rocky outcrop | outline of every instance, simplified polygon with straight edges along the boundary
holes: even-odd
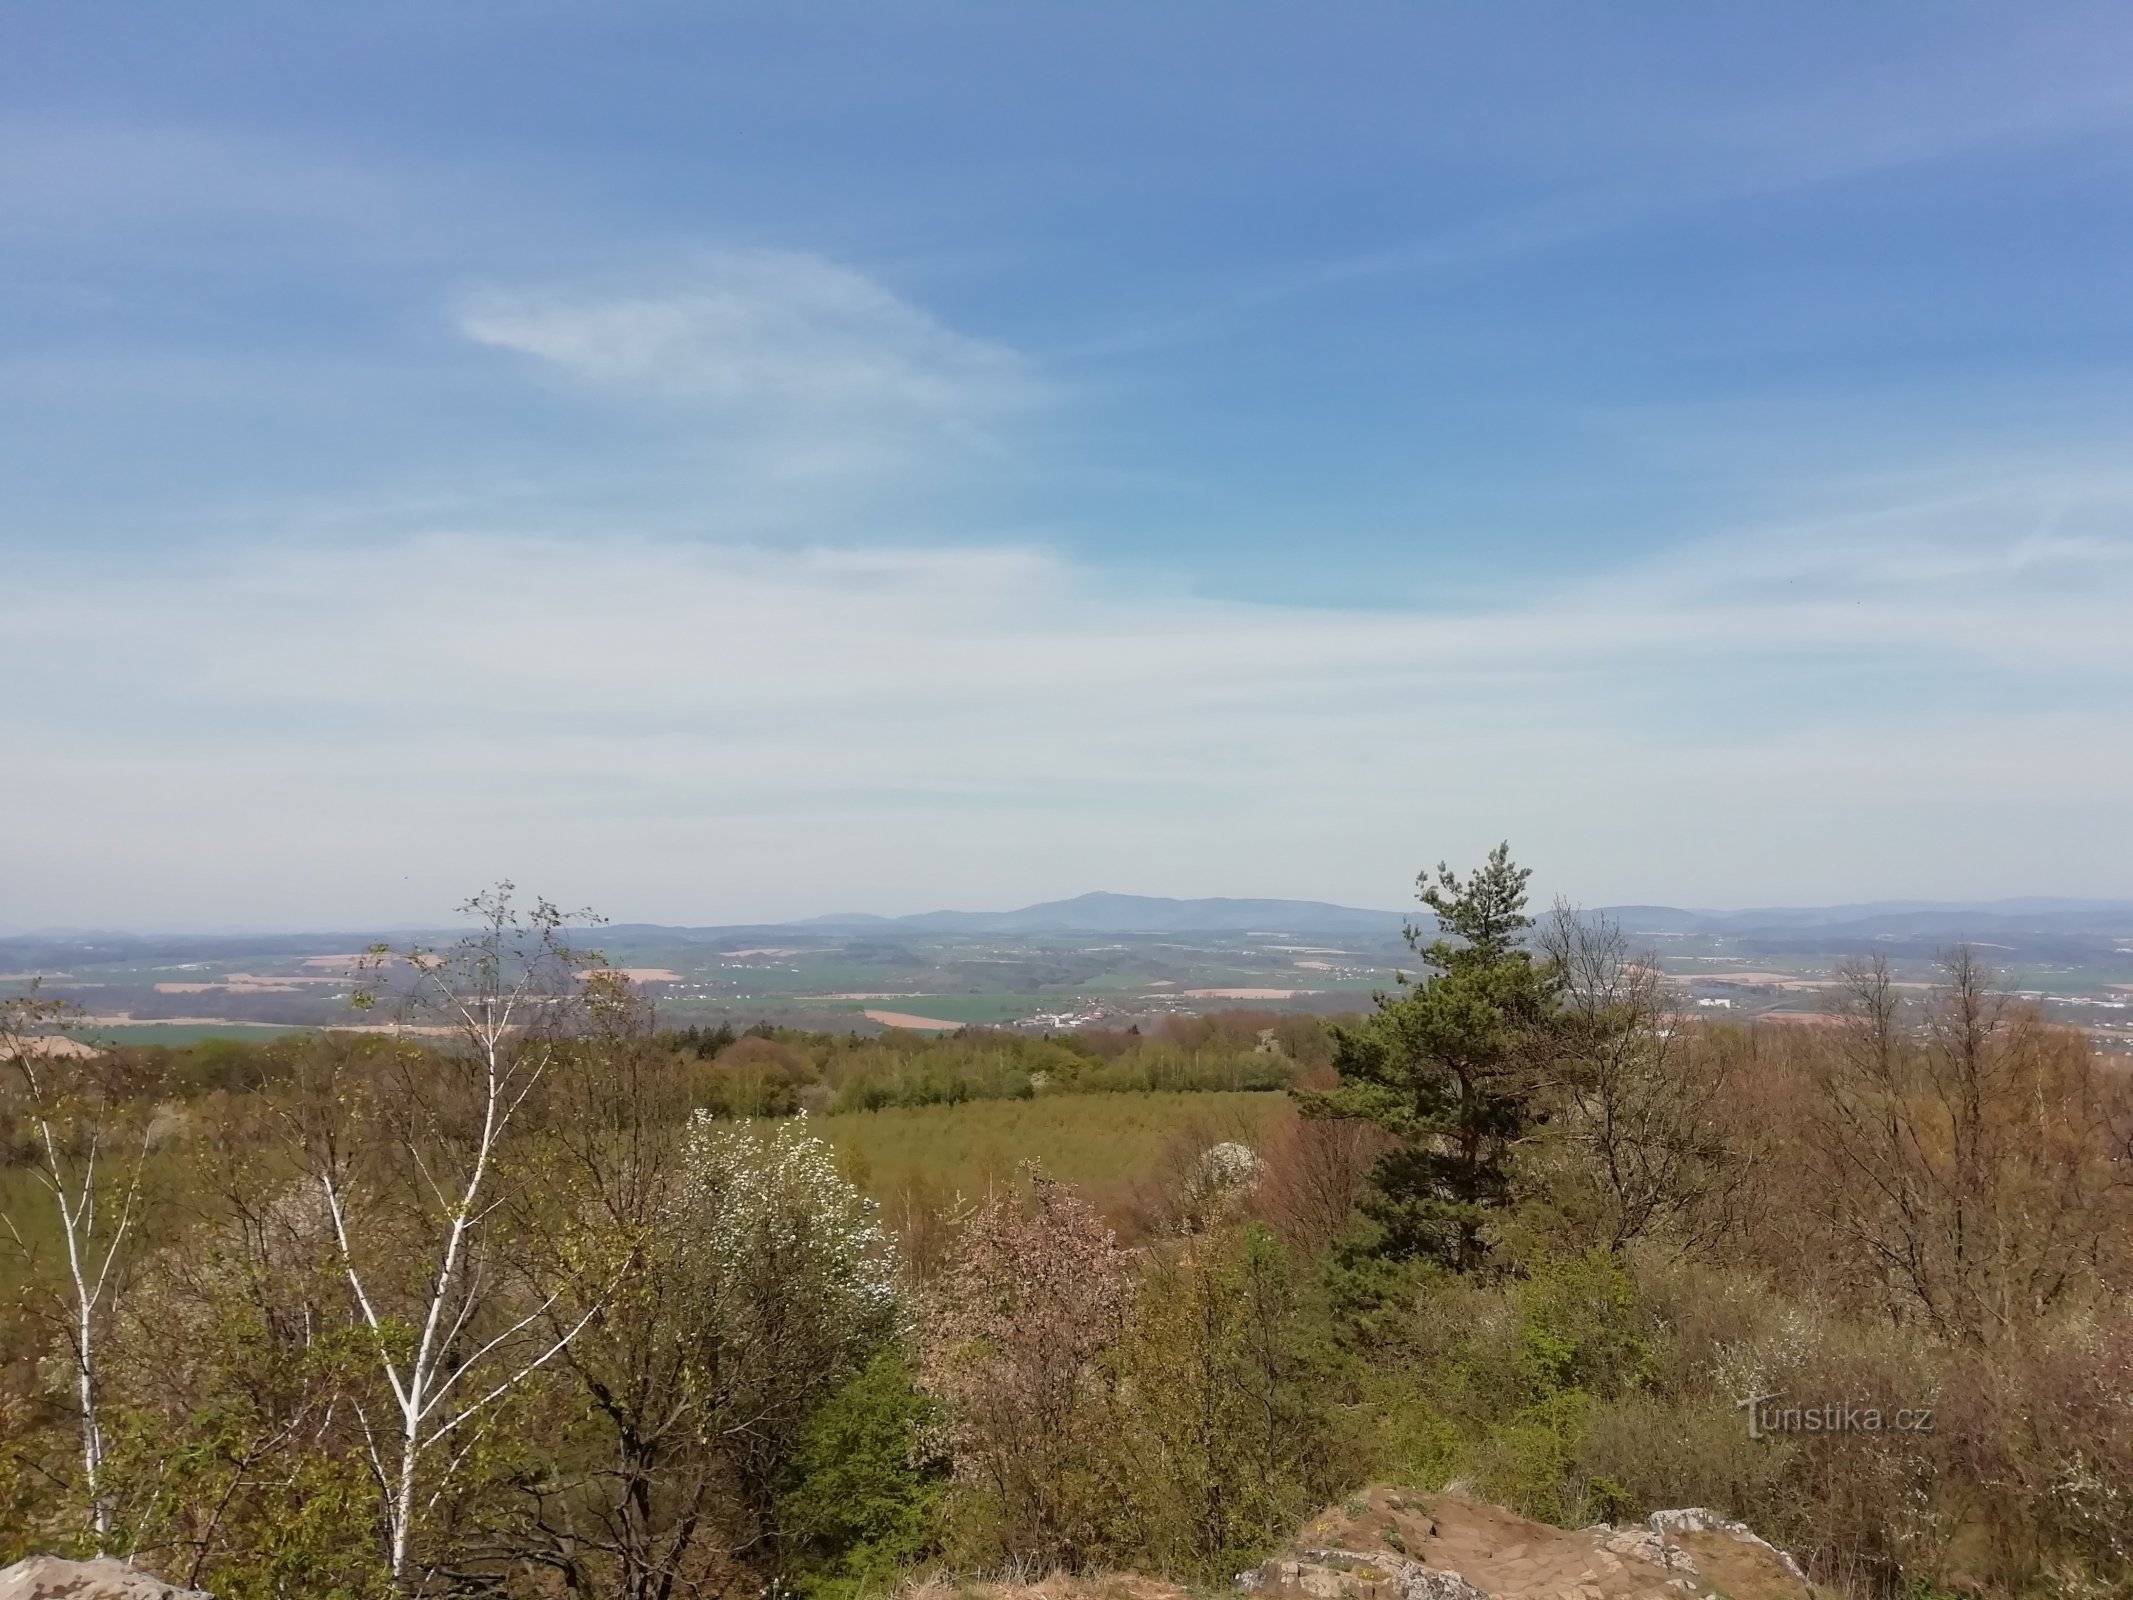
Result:
[[[204,1592],[178,1588],[112,1559],[78,1562],[36,1555],[0,1570],[0,1600],[214,1600]]]
[[[1502,1508],[1452,1495],[1418,1495],[1381,1487],[1324,1512],[1304,1529],[1296,1545],[1238,1579],[1239,1588],[1277,1600],[1721,1600],[1808,1600],[1813,1593],[1796,1562],[1742,1526],[1702,1509],[1657,1512],[1640,1524],[1564,1530],[1524,1518]]]
[[[1489,1596],[1455,1572],[1430,1568],[1396,1555],[1325,1549],[1305,1549],[1238,1576],[1238,1588],[1247,1592],[1301,1594],[1317,1600],[1423,1600],[1490,1600]]]
[[[1426,1495],[1376,1487],[1320,1514],[1282,1552],[1236,1580],[1256,1600],[1831,1600],[1808,1584],[1796,1563],[1743,1526],[1704,1509],[1658,1511],[1640,1523],[1566,1531],[1457,1493]],[[1205,1600],[1201,1592],[1158,1579],[1123,1572],[1061,1573],[1026,1582],[971,1582],[943,1572],[902,1593],[898,1600]]]
[[[1807,1582],[1806,1576],[1793,1556],[1771,1545],[1741,1522],[1728,1520],[1704,1507],[1654,1511],[1646,1521],[1652,1531],[1663,1536],[1723,1535],[1725,1539],[1767,1552],[1794,1578],[1803,1584]]]

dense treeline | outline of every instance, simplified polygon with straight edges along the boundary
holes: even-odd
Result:
[[[1839,1025],[1750,1029],[1685,1024],[1616,932],[1564,912],[1529,923],[1523,873],[1500,851],[1476,873],[1424,879],[1444,937],[1417,946],[1421,975],[1352,1023],[1235,1015],[1074,1037],[651,1033],[628,993],[561,946],[554,913],[485,897],[483,937],[381,970],[432,1033],[318,1036],[259,1048],[68,1058],[37,1047],[51,1016],[23,1002],[8,1017],[4,1197],[28,1254],[0,1329],[0,1558],[28,1548],[115,1549],[228,1596],[433,1594],[677,1596],[787,1588],[830,1598],[882,1592],[918,1571],[1128,1567],[1219,1580],[1317,1506],[1373,1479],[1471,1490],[1570,1526],[1690,1502],[1740,1515],[1855,1593],[2120,1594],[2133,1547],[2133,1247],[2127,1087],[2072,1034],[2045,1026],[1959,950],[1929,996],[1868,963],[1850,974]],[[1284,1087],[1295,1108],[1256,1143],[1186,1130],[1141,1188],[1108,1208],[1035,1170],[978,1194],[874,1206],[805,1113],[1144,1088]],[[1843,1430],[1802,1431],[1815,1407],[1843,1408]]]
[[[838,1112],[1032,1097],[1046,1093],[1285,1089],[1329,1068],[1335,1047],[1332,1026],[1319,1017],[1233,1011],[1219,1015],[1166,1017],[1145,1035],[1138,1028],[1083,1031],[1039,1038],[1003,1029],[968,1028],[942,1039],[896,1030],[875,1037],[756,1026],[737,1036],[727,1027],[683,1030],[659,1035],[660,1042],[717,1069],[701,1077],[702,1105],[717,1115],[788,1115],[801,1110]]]
[[[1337,1019],[1242,1009],[1214,1014],[1165,1017],[1148,1028],[1090,1029],[1041,1037],[976,1025],[942,1037],[893,1029],[872,1035],[804,1030],[759,1023],[737,1032],[730,1024],[652,1031],[648,1046],[671,1051],[689,1067],[694,1104],[718,1116],[786,1115],[1028,1098],[1050,1093],[1277,1090],[1322,1080],[1333,1062]],[[261,1043],[212,1036],[182,1047],[139,1044],[111,1046],[100,1053],[95,1071],[117,1081],[123,1094],[184,1107],[222,1096],[280,1090],[298,1079],[313,1040],[292,1036]],[[54,1022],[64,1019],[65,1007],[50,1007]],[[23,1138],[23,1127],[11,1123],[10,1136]]]

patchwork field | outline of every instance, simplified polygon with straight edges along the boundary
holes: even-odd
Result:
[[[1156,1024],[1165,1016],[1246,1008],[1331,1014],[1360,1011],[1418,960],[1396,931],[974,932],[900,926],[689,929],[623,925],[583,933],[636,986],[664,1026],[770,1024],[871,1034],[885,1027],[1013,1026],[1030,1032]],[[1978,946],[2008,989],[2039,999],[2049,1016],[2123,1045],[2133,1040],[2133,911],[2125,918],[1991,919],[1975,930],[1956,919],[1893,932],[1876,921],[1821,928],[1672,913],[1624,907],[1621,920],[1634,947],[1650,954],[1679,998],[1705,1015],[1820,1014],[1832,1008],[1839,966],[1870,952],[1885,955],[1908,990],[1933,981],[1936,957],[1959,937],[1988,933]],[[100,1032],[126,1042],[186,1042],[209,1022],[225,1030],[349,1024],[347,954],[367,937],[344,932],[304,936],[96,936],[88,939],[0,938],[0,995],[42,978],[43,991],[108,1021]]]

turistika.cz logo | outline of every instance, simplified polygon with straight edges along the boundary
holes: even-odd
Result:
[[[1779,1405],[1783,1391],[1746,1396],[1735,1405],[1747,1414],[1749,1435],[1753,1440],[1783,1434],[1877,1434],[1887,1431],[1914,1433],[1934,1431],[1934,1407],[1907,1407],[1890,1410],[1850,1399],[1809,1404]]]

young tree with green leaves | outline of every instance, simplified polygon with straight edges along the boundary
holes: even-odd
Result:
[[[91,1547],[104,1555],[115,1532],[106,1469],[109,1442],[105,1425],[103,1345],[139,1233],[152,1116],[139,1085],[126,1084],[122,1070],[91,1052],[85,1058],[64,1030],[79,1019],[72,1004],[43,998],[33,986],[27,995],[0,1001],[0,1136],[18,1124],[31,1179],[49,1197],[64,1269],[54,1284],[38,1271],[35,1225],[0,1211],[0,1231],[18,1249],[29,1272],[39,1314],[58,1330],[67,1356],[79,1425],[82,1500]]]
[[[1349,1486],[1328,1468],[1339,1460],[1332,1415],[1302,1345],[1291,1263],[1273,1232],[1262,1223],[1223,1222],[1211,1231],[1156,1243],[1145,1250],[1125,1335],[1108,1357],[1113,1408],[1106,1471],[1120,1498],[1117,1560],[1205,1581],[1224,1579],[1277,1543],[1311,1508]]]
[[[434,1046],[399,1039],[380,1051],[320,1039],[306,1055],[306,1077],[286,1112],[294,1161],[325,1209],[334,1253],[358,1323],[368,1334],[377,1383],[372,1404],[355,1407],[379,1496],[384,1552],[395,1585],[410,1591],[424,1582],[417,1526],[445,1500],[502,1402],[560,1355],[601,1313],[600,1293],[580,1293],[575,1318],[559,1327],[548,1315],[565,1291],[559,1285],[531,1305],[516,1294],[502,1259],[510,1196],[538,1176],[539,1131],[523,1112],[585,1021],[621,1001],[598,956],[567,944],[565,914],[544,899],[522,912],[507,881],[466,902],[476,928],[445,950],[372,948],[362,966],[356,1004],[368,1008],[391,983],[411,1025],[436,1030]]]
[[[1418,877],[1418,898],[1435,915],[1436,933],[1410,925],[1405,935],[1427,970],[1418,982],[1401,975],[1399,990],[1377,996],[1377,1011],[1358,1026],[1336,1030],[1336,1063],[1342,1082],[1336,1090],[1299,1093],[1306,1116],[1369,1120],[1399,1140],[1378,1162],[1364,1211],[1379,1229],[1376,1251],[1391,1258],[1435,1260],[1464,1273],[1485,1261],[1484,1224],[1511,1199],[1510,1158],[1538,1117],[1536,1090],[1559,1012],[1560,976],[1553,962],[1536,958],[1521,937],[1533,922],[1525,911],[1530,870],[1515,865],[1501,843],[1480,867],[1464,877],[1443,865]]]

